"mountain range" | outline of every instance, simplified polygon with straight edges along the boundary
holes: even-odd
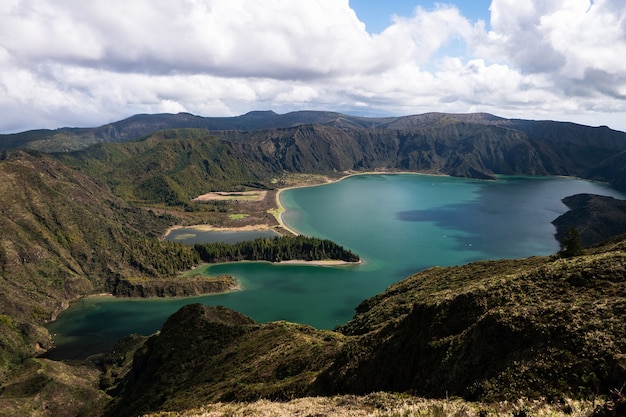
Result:
[[[623,229],[626,210],[622,201],[591,196],[572,196],[564,201],[573,211],[554,221],[560,236],[577,226],[586,245],[596,245],[586,255],[568,260],[552,257],[480,263],[425,271],[394,285],[388,291],[357,306],[353,320],[331,333],[292,323],[259,324],[234,311],[193,306],[181,310],[156,336],[128,338],[115,351],[78,365],[36,358],[53,345],[44,326],[78,297],[104,292],[128,293],[138,281],[144,289],[181,284],[179,273],[198,262],[189,247],[159,240],[172,224],[225,223],[235,210],[226,202],[197,203],[192,199],[209,191],[274,190],[308,175],[336,178],[348,172],[407,171],[495,180],[501,175],[564,175],[608,182],[615,188],[626,192],[626,132],[562,122],[506,119],[487,114],[430,114],[383,118],[364,118],[329,112],[297,112],[280,115],[267,110],[234,117],[208,118],[185,114],[138,115],[100,127],[29,131],[0,137],[0,415],[28,415],[20,408],[24,401],[36,401],[43,415],[107,414],[124,415],[201,405],[201,401],[289,398],[306,395],[365,394],[376,391],[410,392],[431,397],[449,393],[473,400],[494,400],[544,396],[579,397],[618,386],[626,380],[624,330],[624,239],[606,240]],[[185,346],[195,346],[201,354],[171,355]]]
[[[269,111],[251,113],[236,117],[203,117],[182,113],[177,114],[137,115],[121,121],[95,128],[66,128],[55,130],[40,130],[0,136],[0,149],[22,148],[57,153],[86,149],[87,157],[97,157],[96,153],[115,152],[103,145],[111,143],[134,143],[130,147],[147,146],[149,137],[155,142],[154,132],[169,131],[174,133],[157,135],[163,140],[190,135],[177,129],[196,129],[193,140],[203,137],[233,156],[250,180],[278,172],[322,172],[383,169],[415,171],[478,178],[492,178],[496,175],[564,175],[608,182],[617,189],[626,190],[626,133],[603,127],[592,127],[564,122],[506,119],[487,114],[454,114],[432,113],[404,117],[370,118],[343,115],[339,113],[303,111],[281,115]],[[218,155],[222,165],[227,165],[223,155]],[[147,143],[137,146],[138,137]],[[101,143],[103,148],[86,147]],[[233,172],[222,172],[223,176],[232,176]],[[159,155],[150,155],[155,161]]]

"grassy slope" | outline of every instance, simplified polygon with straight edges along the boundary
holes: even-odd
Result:
[[[107,182],[115,193],[127,201],[150,203],[165,203],[171,205],[185,205],[193,198],[213,190],[235,191],[247,183],[254,184],[268,171],[262,165],[247,160],[245,156],[230,144],[220,141],[201,130],[183,129],[158,132],[142,140],[123,143],[99,144],[77,152],[58,154],[54,155],[62,162],[94,178]]]
[[[41,417],[48,416],[53,417],[96,416],[101,415],[106,405],[110,401],[110,397],[99,388],[100,371],[94,366],[87,364],[79,364],[73,365],[42,359],[29,359],[16,370],[11,382],[2,386],[0,398],[0,417],[16,417],[20,416]]]
[[[83,295],[111,290],[119,278],[168,276],[185,267],[172,260],[184,259],[188,248],[162,244],[157,239],[173,219],[127,206],[124,202],[113,195],[107,187],[44,156],[17,152],[0,161],[0,214],[0,342],[0,382],[11,365],[39,351],[37,346],[47,348],[50,344],[49,335],[39,326],[52,318],[68,305],[69,301]]]
[[[564,395],[571,396],[587,395],[622,386],[626,379],[626,244],[622,241],[582,257],[563,259],[536,257],[521,260],[482,262],[451,268],[433,268],[413,276],[389,288],[385,293],[366,301],[357,308],[357,315],[339,331],[354,338],[345,354],[336,361],[326,376],[339,392],[368,392],[378,390],[413,390],[420,394],[433,396],[458,395],[468,398],[492,399]]]
[[[590,399],[622,386],[626,379],[626,241],[618,241],[580,257],[565,259],[542,257],[514,260],[479,262],[457,267],[433,268],[408,278],[360,305],[354,318],[337,332],[323,332],[299,325],[284,323],[261,325],[247,322],[235,312],[216,314],[212,308],[198,306],[179,311],[156,337],[141,348],[113,415],[131,414],[136,411],[177,410],[201,406],[202,402],[266,399],[288,399],[310,395],[363,394],[378,392],[407,392],[432,398],[459,396],[472,400],[493,401],[547,398],[562,403],[568,398]],[[225,327],[222,314],[237,316],[238,322]]]
[[[197,304],[184,307],[168,319],[159,335],[153,337],[136,351],[131,371],[127,367],[113,373],[127,372],[120,394],[113,403],[108,416],[127,416],[159,409],[178,410],[200,406],[206,402],[240,400],[247,401],[262,398],[287,399],[304,396],[315,392],[314,384],[316,375],[326,367],[343,343],[344,336],[332,332],[316,330],[308,326],[284,322],[279,322],[260,325],[243,315],[223,307],[209,307]]]

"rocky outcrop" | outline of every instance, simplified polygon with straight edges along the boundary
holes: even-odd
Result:
[[[196,296],[204,294],[219,293],[227,292],[236,289],[238,285],[234,277],[223,275],[215,278],[199,275],[188,278],[160,278],[135,280],[131,279],[119,279],[113,289],[113,295],[120,297],[137,297],[141,298],[156,297],[185,297]]]
[[[556,238],[560,241],[565,237],[569,229],[574,228],[579,232],[583,246],[591,246],[602,242],[618,235],[626,233],[626,201],[605,196],[585,194],[580,194],[563,198],[563,202],[570,210],[557,218],[552,222],[557,228]]]
[[[166,321],[160,333],[152,337],[137,349],[133,361],[132,368],[118,384],[120,391],[112,403],[107,416],[133,416],[156,410],[180,410],[216,401],[251,401],[262,397],[282,400],[316,394],[315,377],[326,368],[342,345],[344,339],[342,335],[327,331],[315,330],[309,326],[284,322],[260,324],[237,312],[223,307],[211,307],[193,303],[183,307]]]

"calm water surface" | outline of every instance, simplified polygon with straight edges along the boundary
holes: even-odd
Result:
[[[391,284],[427,267],[463,264],[474,260],[514,258],[555,253],[559,248],[551,221],[567,210],[560,199],[578,193],[592,193],[622,198],[626,196],[603,184],[565,178],[500,177],[497,181],[469,180],[445,176],[404,175],[358,175],[327,185],[289,190],[281,193],[281,201],[287,210],[283,218],[289,226],[303,234],[331,239],[359,254],[364,262],[359,265],[328,267],[244,262],[215,265],[202,269],[209,274],[231,274],[238,278],[245,290],[232,293],[181,299],[131,300],[108,297],[93,297],[79,301],[48,327],[56,335],[57,357],[80,357],[108,348],[121,337],[131,333],[150,334],[159,329],[167,317],[185,304],[196,302],[212,305],[223,305],[241,312],[260,322],[286,320],[310,324],[318,328],[330,329],[349,320],[359,302],[382,291]]]
[[[168,235],[166,239],[190,245],[197,243],[212,243],[221,242],[231,244],[249,240],[253,240],[259,238],[273,238],[281,235],[272,230],[261,230],[236,232],[222,231],[205,231],[190,227],[182,227],[184,228],[174,229]]]

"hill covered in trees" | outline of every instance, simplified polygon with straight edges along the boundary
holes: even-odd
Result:
[[[176,220],[168,215],[159,215],[152,211],[130,206],[112,194],[107,186],[73,170],[44,155],[19,151],[5,154],[0,162],[0,278],[0,358],[0,380],[23,358],[39,353],[50,346],[50,336],[41,326],[67,307],[72,299],[94,293],[113,292],[120,278],[142,276],[156,279],[175,275],[197,263],[199,258],[192,248],[173,242],[160,242],[159,237]]]
[[[54,152],[85,149],[94,143],[135,142],[128,146],[91,148],[85,152],[65,157],[64,162],[98,176],[113,175],[115,180],[125,182],[123,172],[128,169],[128,160],[136,160],[135,174],[142,174],[133,186],[145,191],[135,191],[133,198],[169,200],[168,193],[158,194],[158,188],[163,187],[176,195],[175,201],[192,192],[194,180],[224,186],[231,177],[238,183],[256,183],[282,172],[324,173],[351,170],[406,170],[476,178],[493,178],[496,174],[517,175],[566,175],[609,182],[618,189],[626,190],[626,171],[622,162],[626,156],[626,133],[603,127],[592,127],[562,122],[506,119],[487,114],[452,114],[436,113],[390,118],[363,118],[328,112],[297,112],[280,115],[270,112],[252,112],[245,115],[231,118],[206,118],[185,114],[138,115],[122,121],[96,128],[27,132],[11,135],[0,135],[0,149],[23,147]],[[155,133],[164,130],[174,130],[169,133]],[[178,130],[192,128],[192,133]],[[175,138],[172,144],[162,143]]]
[[[286,236],[271,238],[259,238],[249,241],[240,242],[233,244],[219,243],[195,244],[194,248],[202,261],[210,263],[219,262],[228,262],[245,260],[252,261],[264,261],[277,262],[295,260],[311,261],[330,260],[340,260],[346,262],[359,262],[359,256],[337,244],[327,239],[319,239],[300,235],[298,236]]]

